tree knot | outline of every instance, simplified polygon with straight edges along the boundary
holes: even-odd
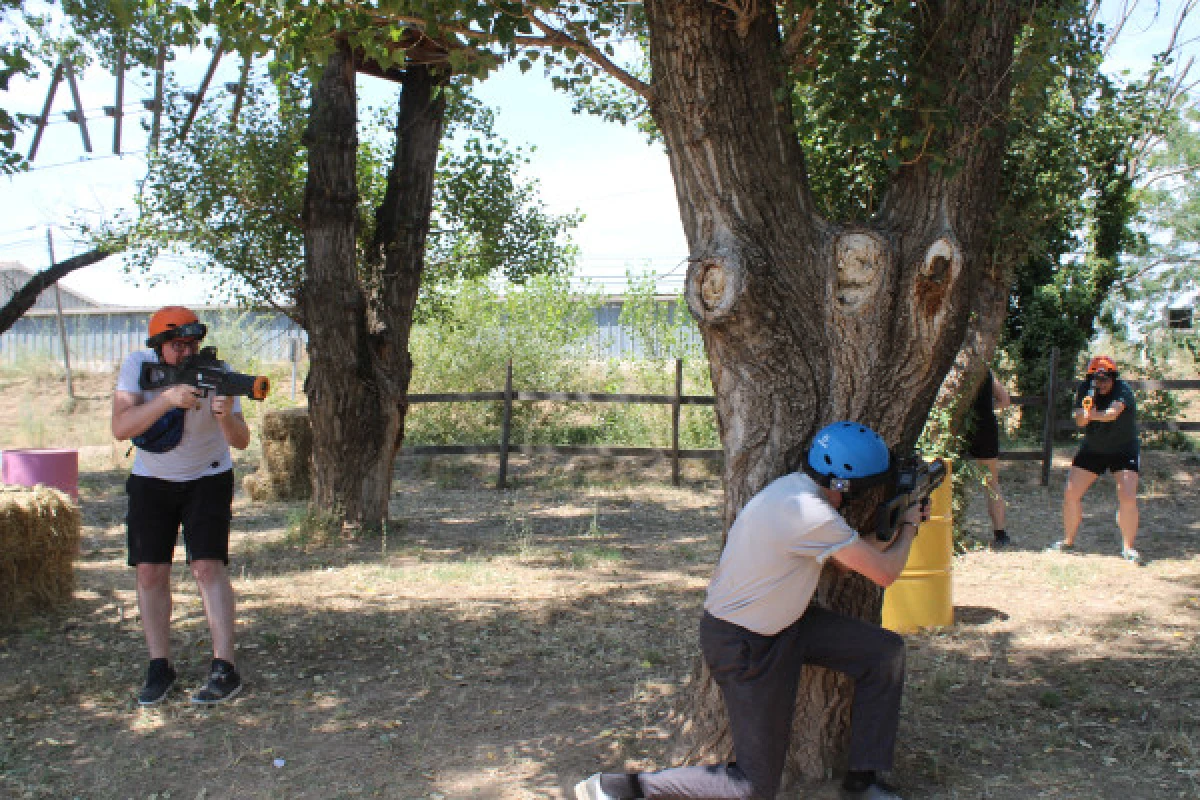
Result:
[[[836,282],[834,296],[841,312],[853,312],[864,308],[883,286],[890,260],[890,245],[883,236],[872,231],[856,230],[838,235],[835,245]]]
[[[961,247],[951,235],[945,234],[934,241],[927,250],[918,272],[915,288],[915,297],[918,308],[926,318],[933,318],[941,311],[947,294],[961,270],[963,258]]]
[[[713,322],[729,315],[742,288],[741,272],[735,266],[720,258],[710,258],[694,259],[689,267],[686,295],[689,307],[694,315],[701,321]]]

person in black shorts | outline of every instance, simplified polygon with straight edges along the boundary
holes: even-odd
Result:
[[[169,305],[151,316],[146,350],[131,352],[122,364],[114,395],[111,428],[118,440],[132,439],[138,450],[127,485],[128,503],[127,525],[128,563],[136,569],[136,587],[142,625],[150,656],[145,682],[137,697],[140,706],[155,705],[166,698],[177,676],[170,662],[171,569],[177,537],[182,529],[188,563],[200,589],[213,647],[213,658],[207,682],[191,696],[194,704],[216,704],[235,697],[243,686],[236,666],[234,640],[235,601],[227,567],[234,481],[230,447],[245,449],[251,437],[237,398],[217,396],[203,397],[197,389],[183,384],[152,390],[140,388],[142,364],[157,362],[177,365],[195,352],[208,330],[190,309]]]
[[[1070,469],[1063,500],[1064,537],[1050,548],[1055,551],[1068,552],[1074,549],[1076,536],[1083,517],[1082,499],[1089,488],[1105,471],[1111,471],[1117,486],[1118,505],[1117,522],[1122,538],[1122,557],[1136,565],[1143,562],[1134,546],[1139,524],[1137,501],[1140,453],[1136,415],[1136,402],[1131,388],[1119,378],[1115,363],[1109,356],[1097,356],[1089,362],[1086,376],[1076,391],[1074,418],[1077,425],[1084,430],[1083,440]]]
[[[966,454],[988,470],[989,475],[986,487],[988,511],[993,531],[993,547],[998,549],[1012,544],[1012,540],[1006,530],[1006,503],[1000,489],[998,473],[999,426],[995,411],[1007,408],[1011,402],[1010,396],[1003,384],[996,380],[993,372],[989,369],[972,405],[971,420],[968,426],[968,438],[966,444]]]

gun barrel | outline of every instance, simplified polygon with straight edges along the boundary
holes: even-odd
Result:
[[[241,374],[221,367],[204,365],[196,366],[177,366],[148,362],[143,364],[138,385],[145,390],[161,389],[171,385],[185,383],[203,390],[206,394],[210,391],[226,396],[243,396],[262,401],[270,391],[270,382],[267,376]]]

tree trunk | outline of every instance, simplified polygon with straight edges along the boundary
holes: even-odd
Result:
[[[402,93],[396,129],[396,148],[383,202],[377,211],[375,240],[371,255],[379,275],[376,291],[372,295],[373,331],[379,357],[387,363],[396,406],[397,426],[393,439],[392,460],[402,444],[407,408],[406,398],[413,366],[408,346],[425,263],[425,250],[432,212],[436,170],[446,111],[446,96],[439,89],[443,76],[439,68],[423,65],[409,65],[399,77]]]
[[[309,338],[310,371],[306,381],[313,435],[313,503],[317,508],[332,510],[350,525],[376,529],[387,521],[393,463],[402,438],[406,393],[411,374],[408,340],[424,262],[424,249],[432,205],[433,180],[444,116],[444,100],[434,97],[435,82],[428,67],[411,67],[398,77],[404,85],[397,127],[397,146],[384,203],[378,213],[375,245],[361,266],[357,263],[356,116],[354,55],[343,46],[331,56],[319,81],[314,85],[310,124],[305,136],[309,147],[309,171],[305,199],[306,272],[298,303]]]
[[[966,332],[972,292],[980,287],[1004,144],[1002,121],[1009,91],[1007,74],[1022,4],[979,0],[914,5],[914,22],[930,44],[920,69],[931,75],[955,75],[956,81],[939,80],[940,96],[921,98],[933,106],[957,109],[957,128],[932,137],[932,145],[962,165],[957,171],[935,171],[926,158],[900,169],[878,216],[867,226],[849,227],[819,217],[809,194],[804,159],[795,135],[774,4],[649,0],[646,4],[654,85],[652,111],[666,142],[691,257],[685,293],[708,350],[725,459],[725,527],[748,499],[774,478],[797,467],[813,432],[833,420],[854,419],[877,429],[892,447],[911,448]],[[848,686],[823,670],[808,669],[802,678],[786,780],[823,778],[842,759],[848,726]],[[730,745],[718,694],[702,673],[695,682],[686,734],[692,759],[727,758]],[[840,575],[827,570],[815,601],[836,610],[878,620],[881,593],[861,577]],[[853,503],[846,515],[853,524],[864,525],[878,496]]]

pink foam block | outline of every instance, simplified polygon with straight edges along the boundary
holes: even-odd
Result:
[[[74,449],[19,449],[3,451],[0,463],[0,472],[4,484],[27,486],[31,487],[37,484],[41,484],[62,490],[78,501],[78,451]]]

